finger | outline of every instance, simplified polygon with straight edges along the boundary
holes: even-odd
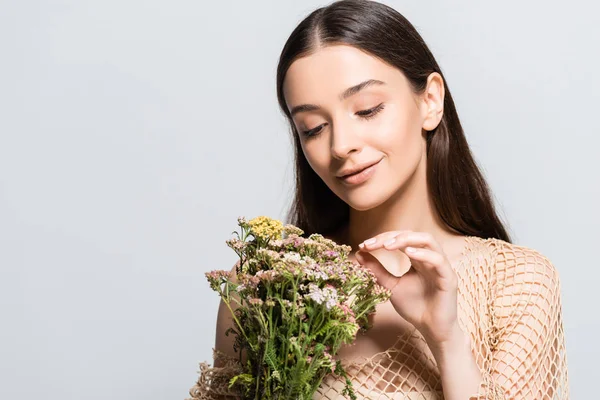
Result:
[[[390,231],[379,234],[371,238],[364,241],[359,245],[359,249],[364,251],[367,250],[373,250],[378,249],[383,247],[383,243],[403,233],[408,232],[412,232],[407,230],[401,230],[399,231]]]
[[[454,276],[454,272],[448,263],[447,263],[444,255],[436,251],[425,248],[409,247],[405,248],[405,253],[411,260],[412,267],[418,272],[428,274],[433,277],[439,277],[445,279],[452,279]]]
[[[443,254],[443,250],[439,244],[431,234],[426,232],[412,232],[404,232],[388,239],[383,243],[383,247],[389,250],[393,250],[398,249],[402,250],[408,246],[422,248],[426,248]]]
[[[376,278],[378,283],[382,286],[386,288],[391,290],[395,287],[397,283],[400,278],[396,276],[391,273],[382,265],[380,261],[371,254],[360,250],[355,253],[356,260],[362,265],[368,268],[372,271]]]

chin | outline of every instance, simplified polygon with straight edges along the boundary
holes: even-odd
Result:
[[[367,211],[375,208],[382,204],[386,201],[387,197],[385,197],[383,193],[373,190],[369,190],[366,188],[364,188],[368,190],[362,191],[358,191],[348,196],[348,195],[341,197],[346,204],[353,209],[359,211]]]

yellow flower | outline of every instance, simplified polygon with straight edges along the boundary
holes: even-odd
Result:
[[[248,221],[251,231],[256,237],[260,237],[264,239],[272,238],[277,239],[282,239],[283,226],[282,222],[265,216],[260,216]]]

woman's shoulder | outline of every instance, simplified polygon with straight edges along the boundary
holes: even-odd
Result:
[[[553,262],[547,256],[537,249],[524,245],[508,242],[504,240],[496,238],[491,238],[471,237],[475,244],[472,248],[482,250],[489,253],[495,274],[499,280],[509,280],[525,284],[530,283],[543,284],[555,287],[559,285],[559,273]]]

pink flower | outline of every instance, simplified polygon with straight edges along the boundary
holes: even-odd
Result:
[[[333,258],[334,259],[339,256],[339,253],[335,251],[329,250],[328,250],[324,252],[324,255],[329,258]]]
[[[260,298],[250,298],[248,301],[251,305],[260,306],[264,303],[263,302]]]
[[[220,280],[224,278],[228,278],[229,276],[229,271],[221,270],[214,270],[209,272],[208,272],[204,275],[209,279],[216,280]]]
[[[325,366],[326,365],[330,367],[331,372],[334,372],[335,370],[336,363],[332,355],[328,352],[329,350],[324,352],[323,357],[325,358],[326,362]]]
[[[243,241],[240,240],[236,238],[234,238],[226,241],[226,244],[231,248],[237,251],[241,251],[244,250],[247,244]]]
[[[346,317],[348,321],[349,322],[354,323],[356,322],[355,317],[355,315],[353,311],[348,305],[344,304],[339,304],[338,306]]]

